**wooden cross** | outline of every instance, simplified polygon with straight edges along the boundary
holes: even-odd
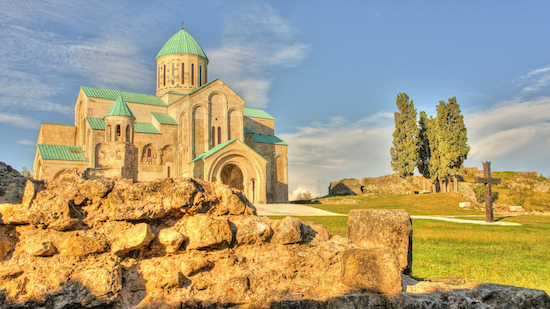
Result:
[[[491,178],[490,161],[487,162],[483,162],[484,178],[475,178],[475,183],[485,183],[485,193],[486,215],[486,222],[494,222],[493,210],[492,203],[492,199],[491,184],[501,184],[501,178]]]

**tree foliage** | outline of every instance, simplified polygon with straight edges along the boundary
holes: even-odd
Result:
[[[396,100],[396,104],[399,111],[394,113],[395,123],[395,130],[393,134],[393,146],[390,151],[391,155],[391,164],[394,171],[398,173],[401,177],[405,178],[410,182],[414,173],[414,169],[417,165],[419,157],[419,150],[418,140],[419,130],[417,124],[417,113],[412,100],[410,100],[406,93],[399,93]]]
[[[419,121],[419,134],[418,138],[419,152],[419,159],[417,167],[420,173],[426,178],[430,179],[430,159],[431,155],[429,135],[430,131],[428,129],[431,120],[427,116],[426,111],[421,111]]]

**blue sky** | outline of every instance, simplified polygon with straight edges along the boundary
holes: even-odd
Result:
[[[219,77],[243,97],[248,107],[263,108],[276,118],[276,134],[289,144],[289,193],[308,190],[314,195],[325,194],[330,182],[344,178],[379,176],[392,173],[389,154],[394,126],[393,117],[397,92],[407,92],[417,108],[433,115],[438,102],[456,96],[466,123],[471,151],[465,165],[480,167],[483,161],[492,161],[492,170],[536,171],[550,177],[550,29],[550,2],[543,1],[80,1],[0,1],[0,160],[16,168],[32,167],[40,122],[74,124],[73,110],[80,85],[143,93],[155,92],[155,56],[166,41],[181,28],[181,20],[185,21],[185,28],[203,48],[210,59],[209,79]]]

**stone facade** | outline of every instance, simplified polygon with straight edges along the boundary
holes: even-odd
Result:
[[[252,203],[281,203],[288,202],[287,144],[275,136],[275,119],[264,111],[245,107],[245,101],[218,78],[208,82],[208,59],[202,49],[190,35],[182,29],[167,42],[157,56],[156,96],[87,87],[81,87],[75,106],[75,126],[42,123],[37,141],[37,149],[33,166],[35,179],[53,179],[64,170],[77,167],[92,178],[122,177],[142,181],[171,177],[190,177],[227,184],[243,192]]]

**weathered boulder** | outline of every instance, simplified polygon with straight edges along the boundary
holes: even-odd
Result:
[[[23,197],[27,181],[27,179],[16,170],[10,166],[0,161],[0,204],[6,203],[15,204],[21,204]]]
[[[235,224],[236,230],[236,240],[238,244],[247,244],[262,243],[267,241],[273,236],[273,231],[271,227],[263,220],[259,218],[255,217],[247,217],[240,219],[232,219],[231,223]]]
[[[189,243],[186,248],[188,250],[194,249],[217,248],[225,248],[230,246],[232,242],[233,236],[228,220],[224,218],[212,217],[204,215],[197,215],[188,218],[182,222],[181,231],[185,236],[189,237]]]
[[[165,251],[171,253],[177,251],[183,242],[184,242],[185,238],[181,233],[172,228],[165,228],[167,229],[162,229],[159,233],[158,238],[160,243],[165,246]]]
[[[312,221],[307,221],[302,224],[303,243],[312,243],[314,244],[320,241],[325,241],[330,239],[330,234],[328,229],[325,225],[318,224]]]
[[[342,282],[348,286],[357,289],[363,289],[386,294],[395,294],[402,291],[401,278],[401,271],[398,258],[391,248],[383,247],[371,248],[349,249],[343,252],[342,261]]]
[[[292,217],[287,217],[282,220],[274,224],[275,234],[273,238],[274,242],[281,244],[289,244],[298,243],[302,242],[302,222],[300,219]]]
[[[198,273],[204,270],[208,270],[214,266],[213,263],[206,258],[202,257],[194,257],[196,258],[191,258],[186,260],[181,263],[180,268],[183,275],[187,277],[193,276]]]
[[[106,243],[102,241],[94,239],[84,236],[72,235],[65,239],[59,246],[59,253],[63,255],[70,256],[85,256],[89,254],[105,252],[108,247]]]
[[[140,249],[148,245],[155,237],[152,231],[150,226],[146,223],[140,223],[125,230],[117,236],[115,240],[111,246],[111,252],[118,255],[122,255],[130,251]]]
[[[350,240],[359,245],[365,247],[386,247],[390,248],[397,254],[401,268],[406,275],[412,273],[412,222],[410,217],[406,210],[367,209],[355,209],[350,211],[348,215],[347,232],[347,236]]]

